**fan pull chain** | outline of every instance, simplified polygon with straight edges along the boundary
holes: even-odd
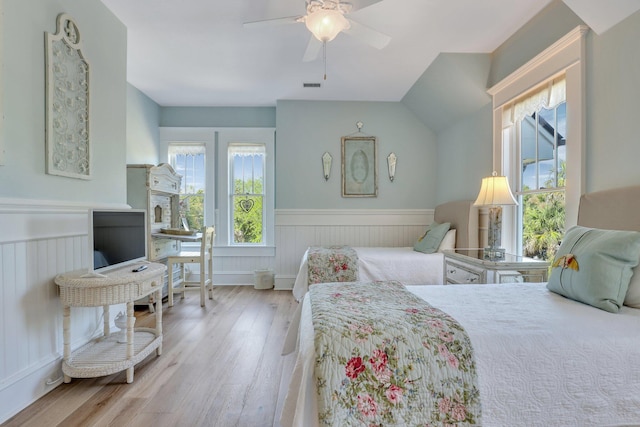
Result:
[[[324,79],[326,82],[327,77],[326,66],[326,41],[323,41],[323,54],[324,72]]]

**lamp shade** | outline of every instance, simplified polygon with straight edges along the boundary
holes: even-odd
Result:
[[[349,22],[340,11],[328,9],[318,9],[312,13],[308,14],[305,19],[306,26],[313,35],[319,40],[323,42],[327,42],[332,40],[337,36],[340,31],[350,28]]]
[[[494,172],[494,175],[483,178],[480,191],[476,200],[474,203],[475,206],[491,206],[518,205],[512,193],[508,182],[506,176],[497,176]]]

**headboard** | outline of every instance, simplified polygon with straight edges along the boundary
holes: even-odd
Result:
[[[452,228],[456,228],[456,248],[478,248],[479,242],[479,209],[473,205],[474,201],[464,200],[458,201],[447,202],[437,206],[434,213],[434,221],[439,223],[450,222]]]
[[[586,227],[617,230],[627,230],[640,231],[640,186],[625,187],[589,193],[581,196],[577,222],[578,224]]]

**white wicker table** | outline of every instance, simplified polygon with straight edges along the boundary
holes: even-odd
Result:
[[[85,378],[104,376],[127,370],[127,383],[133,382],[134,365],[141,361],[155,350],[158,356],[162,353],[162,293],[163,276],[167,266],[157,263],[146,263],[147,269],[140,272],[132,272],[133,266],[129,266],[108,272],[104,277],[86,277],[87,270],[80,270],[61,274],[55,277],[55,283],[60,287],[60,296],[63,306],[63,362],[62,367],[65,383],[70,382],[72,377]],[[71,352],[70,321],[71,307],[97,307],[102,305],[104,313],[104,332],[102,336]],[[134,328],[134,300],[154,293],[158,294],[155,316],[155,328]],[[127,318],[126,343],[118,343],[117,334],[110,334],[109,317],[109,305],[126,303]]]

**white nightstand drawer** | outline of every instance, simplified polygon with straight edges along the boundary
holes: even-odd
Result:
[[[504,257],[496,260],[489,257],[483,249],[457,249],[450,251],[445,251],[445,282],[455,284],[515,283],[546,282],[548,266],[547,262],[506,253]]]
[[[483,270],[479,269],[477,270],[470,267],[447,261],[445,267],[446,278],[448,283],[467,284],[474,284],[483,283]]]

